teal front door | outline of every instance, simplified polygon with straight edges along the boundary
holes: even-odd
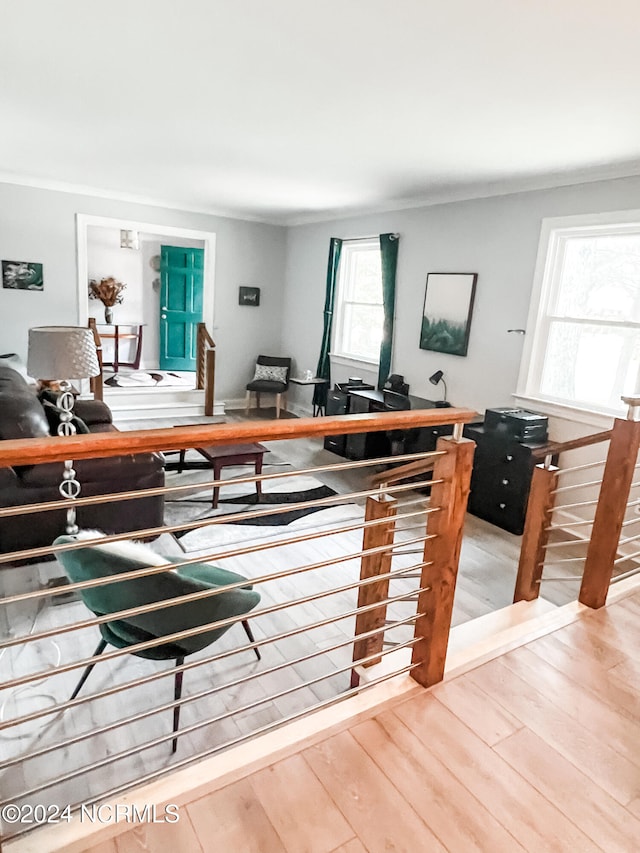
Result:
[[[161,271],[160,352],[159,369],[195,371],[196,365],[197,324],[202,321],[203,307],[203,287],[204,249],[161,246]]]

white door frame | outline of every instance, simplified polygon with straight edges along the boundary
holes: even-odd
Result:
[[[145,223],[131,220],[82,214],[78,213],[76,217],[78,298],[78,326],[88,325],[88,287],[89,283],[88,264],[88,226],[106,227],[150,233],[162,237],[203,240],[204,244],[203,314],[203,320],[212,329],[214,325],[214,286],[216,233],[157,224]]]

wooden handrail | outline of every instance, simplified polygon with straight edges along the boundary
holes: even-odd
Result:
[[[159,429],[101,433],[63,437],[34,438],[0,441],[0,467],[92,458],[117,456],[127,453],[179,450],[185,448],[215,446],[229,444],[371,432],[471,422],[477,418],[477,412],[464,408],[447,408],[403,411],[315,418],[276,419],[269,421],[197,425]]]
[[[200,390],[205,389],[205,416],[212,416],[214,408],[215,366],[215,344],[204,323],[197,323],[196,384],[196,388]]]
[[[600,443],[611,439],[613,433],[612,429],[602,432],[562,442],[550,442],[539,448],[532,450],[532,456],[537,459],[543,458],[548,455],[556,455],[566,451],[578,449]]]
[[[100,336],[97,330],[95,318],[91,317],[88,321],[88,326],[93,335],[100,372],[98,376],[91,377],[90,382],[90,389],[93,394],[95,400],[103,401],[103,366],[102,345]]]

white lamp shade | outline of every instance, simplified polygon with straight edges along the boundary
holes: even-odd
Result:
[[[100,371],[93,334],[89,328],[66,326],[46,326],[29,329],[28,366],[28,373],[35,378],[46,380],[63,380],[88,378],[98,375]]]

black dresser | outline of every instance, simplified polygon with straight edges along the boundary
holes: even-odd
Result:
[[[523,532],[531,480],[534,468],[541,460],[533,455],[533,451],[543,449],[547,441],[520,441],[505,429],[487,427],[486,425],[472,424],[465,427],[464,435],[476,442],[468,508],[469,512],[510,532],[519,535]]]

